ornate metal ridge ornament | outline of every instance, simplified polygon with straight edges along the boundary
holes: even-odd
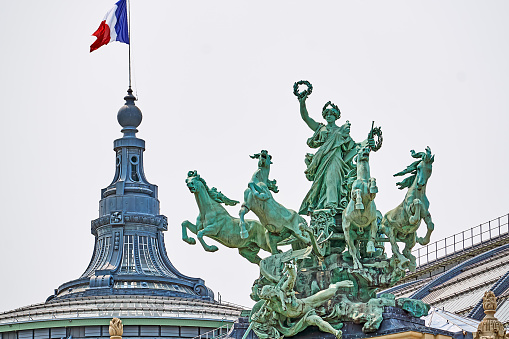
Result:
[[[237,248],[240,254],[252,263],[259,265],[260,275],[253,284],[251,298],[257,302],[251,311],[249,330],[253,330],[259,338],[292,337],[312,325],[341,339],[343,323],[348,322],[361,324],[364,333],[376,332],[382,324],[385,307],[393,307],[416,318],[428,313],[429,306],[421,301],[404,298],[397,299],[391,294],[383,294],[377,297],[377,292],[393,286],[404,277],[407,270],[415,270],[415,259],[410,253],[416,243],[427,244],[434,228],[425,191],[434,159],[429,147],[423,152],[410,152],[416,161],[394,176],[411,175],[396,185],[409,189],[404,201],[385,215],[376,208],[375,199],[379,197],[377,181],[371,174],[371,155],[381,149],[383,140],[381,127],[375,127],[373,122],[365,140],[356,143],[350,135],[351,124],[347,120],[341,125],[336,123],[341,117],[340,109],[329,100],[322,109],[323,124],[310,117],[305,103],[314,88],[309,81],[302,80],[294,83],[293,92],[299,102],[301,118],[313,132],[306,144],[317,151],[305,155],[306,170],[304,174],[312,184],[298,211],[292,210],[275,200],[273,194],[279,192],[276,181],[269,179],[273,156],[265,149],[250,157],[257,160],[257,165],[249,183],[237,193],[244,199],[232,200],[214,188],[210,189],[197,171],[190,171],[185,183],[196,199],[199,209],[196,225],[186,220],[182,224],[182,239],[189,244],[196,244],[195,239],[188,236],[187,231],[194,233],[206,251],[217,251],[219,247],[206,244],[204,237],[209,237],[230,248]],[[234,206],[241,200],[239,219],[230,215],[222,204]],[[427,234],[421,238],[416,235],[422,219],[427,224]],[[258,220],[244,219],[248,211],[253,211]],[[393,254],[390,258],[384,249],[387,242],[391,245]],[[261,249],[269,253],[263,260],[258,254]],[[405,244],[403,251],[399,250],[398,241]],[[289,250],[282,251],[283,245],[292,246]],[[307,89],[299,91],[300,85],[305,85]],[[310,217],[309,225],[304,216]]]

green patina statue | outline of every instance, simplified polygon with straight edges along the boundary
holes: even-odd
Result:
[[[262,288],[260,295],[261,300],[261,307],[250,317],[257,323],[264,322],[266,317],[265,313],[271,314],[275,321],[273,327],[280,333],[285,336],[292,336],[300,332],[309,326],[316,326],[322,331],[334,334],[337,338],[341,338],[342,334],[340,328],[342,324],[333,326],[322,318],[318,313],[323,313],[319,309],[332,298],[340,288],[347,289],[353,286],[353,282],[347,280],[330,285],[327,289],[318,292],[308,297],[300,299],[296,298],[294,288],[297,277],[296,267],[292,264],[286,264],[284,272],[288,275],[284,275],[276,286],[266,285]],[[264,332],[257,330],[255,325],[255,330],[259,337],[263,337]]]
[[[384,294],[379,298],[371,298],[367,303],[359,302],[352,302],[344,295],[339,294],[336,298],[331,314],[326,319],[328,320],[351,321],[358,324],[363,324],[362,331],[365,333],[375,332],[380,326],[383,320],[383,315],[384,307],[389,306],[394,307],[396,304],[394,295],[388,294]]]
[[[196,244],[195,240],[187,236],[187,229],[196,234],[205,251],[213,252],[218,250],[217,246],[211,246],[206,244],[203,237],[207,236],[228,247],[234,248],[238,248],[240,254],[251,262],[258,264],[261,259],[257,253],[262,249],[269,252],[266,231],[259,221],[253,220],[249,220],[245,221],[245,225],[250,232],[247,238],[241,238],[239,233],[240,225],[239,227],[240,220],[231,216],[221,204],[234,205],[239,202],[230,200],[215,188],[209,189],[204,179],[201,178],[197,171],[189,171],[186,183],[190,191],[194,194],[199,208],[199,214],[195,225],[186,220],[182,224],[182,239],[189,244]]]
[[[417,242],[423,246],[429,243],[431,234],[434,229],[434,225],[429,212],[429,202],[426,196],[426,188],[427,182],[432,172],[432,165],[435,157],[431,155],[431,150],[428,146],[424,152],[415,153],[412,149],[411,154],[413,158],[419,158],[404,170],[395,174],[394,176],[401,176],[409,173],[412,174],[401,182],[397,183],[400,189],[409,188],[403,202],[394,209],[385,214],[382,221],[382,230],[387,236],[390,241],[393,253],[398,256],[402,267],[408,267],[411,271],[415,271],[416,265],[416,259],[410,252]],[[421,222],[423,218],[427,226],[427,232],[424,238],[417,237],[417,231]],[[406,244],[402,255],[396,242],[402,242]]]
[[[305,91],[302,95],[298,95],[301,117],[310,129],[314,131],[313,136],[307,140],[307,145],[312,148],[319,148],[315,155],[308,153],[306,157],[307,170],[305,170],[306,178],[313,182],[311,187],[303,201],[299,210],[299,214],[307,215],[318,209],[330,209],[336,212],[342,212],[348,202],[347,175],[354,167],[352,160],[356,154],[358,145],[371,145],[374,149],[375,145],[372,132],[365,141],[360,144],[354,142],[350,135],[351,124],[348,120],[340,127],[335,122],[342,116],[339,108],[329,101],[322,109],[322,115],[328,124],[319,123],[310,117],[306,105],[306,100],[309,94]]]
[[[272,164],[271,157],[266,150],[262,150],[261,152],[252,156],[253,159],[258,159],[258,168],[253,175],[244,194],[244,201],[239,213],[241,222],[241,234],[242,238],[246,238],[248,233],[244,219],[245,214],[252,210],[258,217],[263,226],[266,227],[269,246],[272,254],[278,253],[277,244],[281,241],[288,238],[293,235],[297,239],[307,245],[311,245],[311,240],[308,233],[302,231],[307,228],[307,221],[294,211],[286,208],[274,200],[271,191],[278,192],[275,180],[269,180],[270,165]]]
[[[371,149],[368,145],[360,148],[356,157],[357,171],[357,179],[353,182],[351,190],[351,198],[346,208],[343,212],[342,221],[342,225],[348,250],[353,259],[354,269],[363,268],[360,259],[360,252],[358,248],[365,246],[367,254],[371,255],[375,253],[375,239],[378,233],[377,216],[377,211],[374,200],[378,191],[376,184],[376,180],[370,176],[369,160],[369,156]],[[367,241],[361,241],[360,236],[364,234],[364,228],[368,229]]]
[[[396,306],[397,302],[418,316],[429,309],[420,301],[412,301],[408,299],[400,299],[396,300],[392,294],[382,294],[379,298],[375,297],[366,302],[353,302],[347,296],[355,284],[349,280],[345,280],[332,284],[328,288],[318,291],[309,297],[297,298],[294,288],[297,277],[296,267],[290,263],[286,263],[281,280],[275,285],[264,285],[259,295],[260,299],[252,310],[251,317],[252,328],[259,338],[279,338],[283,336],[292,336],[304,330],[309,326],[316,326],[324,332],[332,333],[338,338],[342,337],[343,322],[348,321],[363,325],[362,329],[364,333],[376,332],[383,320],[384,306]]]
[[[305,103],[313,88],[308,81],[300,81],[294,84],[294,93],[299,99],[301,117],[315,133],[306,143],[312,148],[318,148],[316,154],[306,154],[306,178],[313,182],[298,213],[274,201],[273,193],[279,192],[275,180],[269,179],[272,156],[265,150],[252,156],[257,162],[257,168],[247,186],[238,219],[230,216],[222,204],[233,206],[239,202],[227,198],[215,188],[210,189],[196,171],[189,172],[186,184],[195,196],[200,212],[195,225],[188,221],[182,222],[182,239],[193,245],[195,240],[187,236],[187,230],[195,233],[206,251],[216,251],[218,247],[206,245],[203,237],[207,236],[228,247],[238,248],[241,255],[260,266],[260,277],[253,283],[251,297],[256,303],[251,311],[249,328],[244,337],[252,330],[262,339],[291,337],[312,325],[341,339],[343,322],[362,324],[363,333],[376,332],[382,324],[385,309],[398,308],[415,317],[426,315],[430,307],[421,301],[404,298],[397,299],[391,294],[376,294],[393,286],[405,276],[406,270],[416,270],[416,259],[410,252],[417,242],[422,245],[429,243],[434,226],[429,211],[429,202],[426,196],[426,185],[431,173],[434,158],[429,147],[422,153],[411,152],[416,161],[395,176],[411,175],[397,184],[400,189],[409,188],[404,200],[398,207],[384,215],[376,209],[375,198],[379,196],[375,178],[371,177],[369,160],[371,151],[379,150],[382,143],[381,128],[372,126],[367,139],[361,143],[355,143],[350,136],[350,124],[347,120],[342,126],[335,125],[341,114],[337,106],[328,101],[321,112],[327,123],[323,125],[310,118]],[[423,218],[427,226],[426,237],[417,237],[416,232]],[[245,214],[252,210],[260,221],[245,219]],[[260,249],[270,252],[270,256],[261,259],[258,255]],[[385,242],[392,246],[392,257],[385,253]],[[405,242],[405,248],[400,252],[397,242]],[[308,87],[299,93],[300,84]],[[300,215],[309,215],[309,223]],[[280,250],[289,244],[292,249]]]

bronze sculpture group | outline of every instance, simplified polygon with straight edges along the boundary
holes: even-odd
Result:
[[[429,307],[420,301],[397,299],[389,293],[377,297],[377,292],[395,285],[405,274],[406,270],[415,271],[416,259],[410,252],[417,242],[422,245],[429,243],[434,226],[429,211],[429,202],[426,196],[426,185],[431,174],[434,158],[429,147],[423,152],[410,152],[416,161],[395,176],[410,175],[397,185],[408,190],[402,203],[384,215],[376,209],[375,199],[378,192],[376,181],[370,174],[370,154],[379,150],[382,143],[381,128],[372,126],[366,140],[357,144],[350,136],[350,122],[339,126],[335,123],[341,116],[339,108],[331,102],[326,103],[321,113],[327,124],[318,123],[309,116],[305,102],[313,89],[308,81],[300,81],[294,84],[294,94],[298,97],[302,119],[314,133],[307,141],[308,146],[318,150],[313,154],[306,154],[306,177],[312,184],[298,212],[285,207],[274,199],[273,194],[278,192],[275,180],[269,180],[272,157],[265,149],[251,157],[259,162],[257,168],[246,188],[238,219],[231,216],[221,204],[234,206],[238,201],[230,200],[215,188],[210,189],[196,171],[189,172],[186,182],[189,189],[195,196],[200,211],[195,225],[186,220],[182,224],[182,239],[190,244],[195,244],[195,240],[187,236],[187,229],[196,234],[205,251],[217,251],[217,247],[207,245],[202,237],[207,236],[228,247],[237,248],[242,256],[260,266],[260,276],[253,284],[251,298],[257,302],[251,311],[250,326],[260,338],[276,338],[295,335],[309,326],[316,326],[322,331],[332,333],[339,339],[342,335],[341,328],[345,320],[363,324],[364,333],[377,331],[383,319],[382,314],[385,306],[401,307],[419,317]],[[416,237],[422,219],[428,227],[425,237]],[[390,242],[393,255],[389,258],[385,251],[385,242]],[[258,255],[260,249],[269,252],[271,256],[261,259]],[[258,220],[244,219],[249,210],[257,216]],[[291,249],[283,252],[280,245],[291,245]],[[403,242],[405,246],[401,252],[397,242]],[[302,214],[310,217],[309,226]],[[299,91],[299,86],[306,86],[305,91]]]

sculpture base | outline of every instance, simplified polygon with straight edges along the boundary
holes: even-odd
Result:
[[[423,319],[413,317],[407,312],[395,307],[386,307],[383,314],[384,319],[380,327],[376,332],[370,333],[362,333],[362,324],[356,324],[352,322],[345,322],[342,329],[343,333],[343,339],[372,338],[397,339],[472,339],[472,334],[459,332],[455,333],[428,327],[426,327]],[[321,332],[317,327],[312,326],[290,338],[299,339],[337,339],[333,334]],[[242,339],[249,326],[248,318],[239,318],[239,322],[235,323],[233,330],[227,338]],[[256,339],[258,338],[254,332],[250,331],[245,339]]]

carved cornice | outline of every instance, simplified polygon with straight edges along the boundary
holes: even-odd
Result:
[[[145,194],[151,196],[153,195],[154,191],[147,186],[148,187],[133,186],[128,186],[126,185],[125,189],[124,187],[124,192],[129,193],[138,193]],[[106,197],[111,195],[116,194],[116,187],[114,186],[105,190],[102,197]]]
[[[130,213],[126,213],[122,215],[122,213],[117,211],[118,212],[113,212],[109,215],[98,218],[91,221],[92,234],[96,234],[95,230],[99,227],[110,224],[113,225],[136,224],[143,224],[156,226],[160,230],[166,231],[168,222],[167,221],[167,217],[163,215],[152,216],[143,214]]]

